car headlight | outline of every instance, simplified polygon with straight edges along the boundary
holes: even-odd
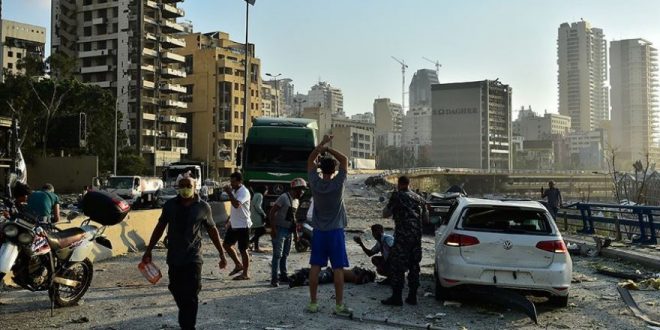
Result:
[[[19,243],[27,245],[28,244],[32,243],[34,238],[33,235],[27,232],[23,232],[18,235],[18,239],[17,237]]]
[[[12,238],[17,236],[18,234],[18,227],[14,225],[10,224],[9,224],[5,226],[4,225],[3,231],[5,235],[6,236]]]

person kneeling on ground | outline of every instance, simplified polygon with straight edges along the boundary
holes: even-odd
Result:
[[[376,276],[375,272],[359,267],[353,267],[351,270],[345,269],[342,270],[345,282],[348,283],[353,283],[359,285],[369,283],[374,281]],[[302,268],[288,278],[289,286],[290,288],[309,285],[310,268]],[[334,282],[334,272],[331,267],[327,267],[318,274],[318,284],[329,284]]]
[[[373,224],[371,228],[372,235],[377,242],[370,250],[364,244],[360,236],[354,236],[354,240],[362,249],[366,255],[370,257],[373,264],[376,268],[378,274],[387,278],[377,283],[389,286],[390,282],[389,276],[390,276],[388,260],[390,250],[394,244],[394,237],[384,233],[384,227],[380,224]],[[377,256],[378,253],[382,255]]]

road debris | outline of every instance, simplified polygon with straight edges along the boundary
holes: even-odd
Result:
[[[88,323],[89,321],[89,319],[88,318],[83,316],[84,317],[76,318],[78,319],[73,319],[72,318],[71,323],[79,324],[84,323]]]
[[[440,319],[446,316],[448,314],[444,313],[439,313],[441,312],[434,314],[429,314],[424,317],[427,319]]]
[[[450,301],[444,301],[444,302],[443,306],[448,307],[461,307],[462,304],[460,302]]]
[[[651,279],[653,278],[636,282],[629,279],[625,281],[619,283],[618,286],[630,290],[639,290],[643,289],[648,290],[660,290],[660,278]]]
[[[643,311],[639,307],[628,290],[622,287],[617,287],[617,289],[622,298],[624,302],[629,308],[635,316],[644,321],[648,324],[654,326],[660,326],[660,322],[653,320]]]
[[[577,273],[579,274],[574,274],[572,279],[571,283],[593,282],[597,281],[597,278],[593,277],[590,277],[583,274],[581,274]]]

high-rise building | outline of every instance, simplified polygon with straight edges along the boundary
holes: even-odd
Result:
[[[43,61],[45,52],[46,32],[46,27],[37,26],[8,20],[1,20],[2,29],[2,33],[0,37],[2,68],[7,70],[15,74],[23,74],[25,70],[19,70],[17,65],[20,60],[28,56],[35,56]]]
[[[212,32],[210,33],[195,33],[183,36],[187,47],[176,50],[177,55],[185,58],[187,77],[177,79],[176,83],[184,87],[190,94],[188,109],[183,111],[188,121],[187,132],[191,138],[189,146],[193,159],[209,159],[210,167],[218,177],[227,177],[237,169],[235,151],[242,142],[245,93],[245,67],[243,63],[246,44],[230,40],[228,34],[223,32]],[[254,57],[255,45],[250,43],[248,49],[250,67],[247,126],[249,130],[253,118],[262,115],[262,107],[263,87],[260,75],[261,64],[259,59]]]
[[[432,125],[431,127],[432,112],[430,106],[429,107],[413,108],[407,112],[403,119],[402,134],[403,142],[405,146],[425,146],[431,144]]]
[[[557,51],[559,102],[559,113],[571,117],[572,128],[577,131],[587,132],[600,127],[600,121],[609,119],[609,102],[607,80],[607,42],[602,29],[592,27],[587,21],[581,21],[574,23],[562,23],[558,30]]]
[[[293,80],[289,78],[282,78],[284,79],[271,80],[265,81],[264,79],[263,84],[270,85],[273,89],[273,95],[277,95],[276,96],[278,103],[278,110],[281,116],[290,117],[296,117],[298,109],[295,100],[294,102],[295,96]],[[275,88],[277,88],[277,93],[275,92]]]
[[[185,88],[170,81],[175,78],[185,77],[190,65],[183,56],[176,54],[173,50],[187,46],[180,36],[187,29],[176,21],[186,13],[176,5],[182,0],[119,0],[115,1],[99,0],[52,0],[51,37],[52,53],[62,53],[76,59],[79,67],[78,77],[83,83],[100,86],[112,92],[117,98],[117,106],[122,115],[121,125],[129,134],[129,144],[138,151],[156,168],[181,159],[181,155],[188,155],[187,136],[182,129],[187,120],[179,114],[187,108]]]
[[[403,110],[401,105],[396,103],[391,102],[389,98],[374,99],[373,110],[376,128],[375,129],[375,133],[377,141],[377,150],[389,146],[400,147],[402,142],[401,135],[403,123]]]
[[[302,112],[302,118],[312,119],[317,121],[318,125],[318,132],[317,139],[319,143],[325,134],[332,134],[332,126],[333,122],[336,117],[333,117],[328,108],[324,108],[319,106],[313,107],[305,107]]]
[[[333,116],[338,116],[342,117],[345,116],[343,105],[343,95],[340,89],[332,86],[328,83],[322,81],[311,87],[311,88],[307,95],[306,107],[321,107],[330,109]]]
[[[611,93],[612,115],[612,137],[613,147],[617,152],[617,159],[622,162],[618,165],[627,167],[635,161],[644,159],[648,153],[652,162],[657,163],[660,159],[658,147],[658,86],[657,73],[658,69],[657,50],[649,41],[642,39],[629,39],[627,40],[612,41],[610,45],[610,74],[612,89]]]
[[[479,81],[458,83],[436,84],[432,85],[432,150],[432,160],[437,166],[463,168],[470,168],[494,170],[510,170],[512,165],[511,150],[511,119],[512,115],[511,100],[512,91],[510,87],[497,81],[485,80]]]
[[[431,85],[439,83],[437,73],[435,70],[425,69],[420,69],[415,72],[409,86],[409,110],[425,107],[430,109],[431,105]]]
[[[367,113],[355,114],[351,116],[351,120],[357,121],[360,122],[375,124],[375,118],[373,112],[365,112]]]
[[[515,135],[522,136],[526,140],[551,140],[555,136],[565,136],[570,133],[571,119],[570,117],[551,113],[546,113],[542,116],[537,115],[521,117],[513,122],[513,131]]]
[[[335,137],[332,142],[332,146],[346,155],[350,158],[375,159],[375,124],[343,119],[333,119],[332,124],[332,132]]]
[[[261,113],[263,116],[267,116],[272,117],[276,116],[275,108],[276,102],[276,97],[274,88],[268,84],[263,83],[261,87],[261,98],[262,102]]]

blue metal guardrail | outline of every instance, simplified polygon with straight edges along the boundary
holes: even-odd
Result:
[[[621,239],[624,233],[631,237],[635,234],[640,235],[636,238],[632,239],[632,243],[647,244],[657,244],[657,229],[653,219],[660,216],[660,207],[648,206],[626,205],[595,203],[584,203],[581,202],[573,204],[561,208],[564,222],[564,230],[568,231],[568,226],[579,227],[579,224],[568,220],[581,220],[583,227],[576,232],[584,234],[595,234],[596,229],[605,231],[614,232],[617,241]],[[604,226],[595,227],[594,223],[604,224]]]

